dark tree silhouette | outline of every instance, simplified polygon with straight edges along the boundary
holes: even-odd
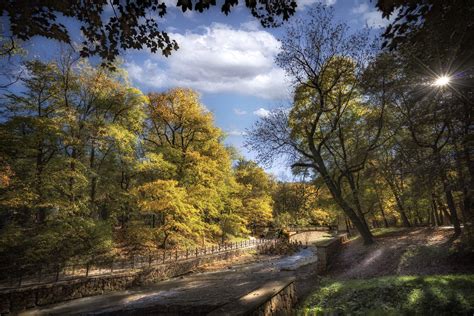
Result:
[[[158,20],[166,15],[168,8],[164,0],[147,0],[143,1],[125,0],[93,0],[89,1],[69,0],[33,1],[11,0],[0,1],[0,11],[3,16],[8,16],[9,34],[5,34],[16,39],[27,40],[35,36],[46,37],[70,44],[71,40],[69,29],[61,22],[61,17],[75,18],[80,24],[83,39],[80,53],[82,57],[100,56],[104,64],[110,66],[122,50],[147,48],[154,53],[160,51],[164,56],[169,56],[173,50],[178,50],[178,43],[169,37],[167,33],[160,29]],[[296,9],[296,0],[246,0],[245,4],[253,16],[260,20],[262,26],[268,27],[276,26],[293,15]],[[216,0],[178,0],[176,6],[184,12],[188,10],[202,12],[216,5]],[[226,15],[238,4],[239,0],[225,0],[220,9]]]

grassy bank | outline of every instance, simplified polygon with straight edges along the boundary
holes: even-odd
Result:
[[[302,315],[325,314],[378,315],[398,315],[402,314],[433,315],[472,315],[474,311],[474,274],[468,275],[444,275],[422,276],[395,276],[366,279],[360,279],[341,281],[332,281],[328,279],[322,281],[320,288],[307,298],[299,312]]]

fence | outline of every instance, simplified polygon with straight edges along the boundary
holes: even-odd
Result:
[[[145,256],[134,256],[130,259],[117,259],[99,262],[88,262],[79,264],[63,265],[28,266],[4,268],[0,270],[0,289],[10,289],[76,279],[104,275],[113,275],[133,271],[163,264],[218,254],[224,252],[241,249],[253,248],[258,246],[276,242],[276,239],[253,239],[239,242],[219,244],[215,246],[182,250],[175,249],[152,254]]]

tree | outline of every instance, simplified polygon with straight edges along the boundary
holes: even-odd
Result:
[[[44,222],[46,215],[46,210],[55,206],[56,195],[54,191],[54,175],[60,174],[60,170],[56,166],[58,162],[59,152],[57,145],[59,136],[61,132],[60,126],[61,122],[60,117],[61,108],[57,101],[59,91],[55,83],[58,73],[58,68],[53,64],[45,64],[34,61],[26,64],[26,69],[30,72],[30,77],[22,79],[26,92],[20,95],[7,94],[3,104],[4,114],[7,119],[1,126],[2,140],[2,155],[5,159],[7,164],[14,174],[7,190],[2,197],[1,204],[11,216],[16,213],[22,223],[28,223],[35,221]],[[15,212],[18,208],[26,211]],[[2,214],[9,217],[10,215]]]
[[[121,73],[115,73],[102,69],[92,69],[86,62],[74,66],[66,55],[61,62],[42,63],[38,61],[28,62],[25,66],[30,76],[21,79],[25,89],[19,92],[5,94],[1,108],[5,119],[0,126],[1,139],[0,156],[5,164],[7,186],[1,187],[0,208],[3,225],[1,236],[2,251],[8,252],[9,261],[27,263],[46,261],[51,252],[55,252],[60,265],[68,260],[106,254],[111,246],[113,224],[117,210],[125,201],[121,179],[122,167],[134,160],[138,138],[143,120],[143,105],[145,100],[141,92],[130,87]]]
[[[146,156],[152,155],[159,155],[168,163],[173,166],[173,170],[165,175],[166,179],[172,179],[178,182],[178,186],[185,189],[191,205],[196,210],[204,228],[202,236],[211,240],[218,238],[225,239],[229,235],[240,235],[246,231],[245,227],[246,221],[237,211],[241,206],[241,199],[238,194],[239,187],[235,180],[231,165],[230,153],[222,143],[223,135],[222,131],[214,126],[213,117],[200,102],[197,93],[190,89],[176,88],[161,94],[149,94],[148,116],[147,127],[144,135]]]
[[[136,1],[127,0],[123,1],[116,0],[112,1],[98,0],[85,2],[74,0],[64,1],[30,2],[14,0],[8,0],[0,2],[0,12],[8,17],[11,37],[26,41],[35,36],[51,38],[72,45],[72,39],[67,27],[62,23],[58,21],[61,16],[72,18],[79,22],[83,39],[80,53],[82,57],[99,56],[107,66],[113,66],[113,61],[123,50],[148,48],[153,54],[159,51],[166,56],[170,55],[172,51],[178,49],[178,43],[170,38],[166,32],[160,29],[158,20],[165,17],[168,8],[166,2],[158,0]],[[258,1],[245,1],[245,5],[250,11],[253,16],[259,19],[264,27],[279,25],[279,19],[286,20],[296,12],[296,1],[292,0],[274,1],[260,0]],[[188,10],[202,12],[216,5],[216,1],[202,0],[178,0],[176,6],[184,12]],[[233,6],[238,6],[239,0],[224,0],[220,10],[227,15],[231,12]]]
[[[392,23],[387,27],[383,35],[385,39],[384,46],[388,46],[391,49],[396,49],[403,46],[424,42],[427,38],[434,36],[442,38],[446,41],[441,44],[453,49],[462,54],[466,54],[474,48],[474,37],[473,33],[474,23],[472,16],[474,12],[474,6],[472,2],[468,0],[455,0],[448,3],[446,1],[438,0],[377,0],[376,7],[382,12],[383,17],[387,18],[396,13],[396,16]],[[425,51],[425,54],[433,56],[436,52]]]
[[[463,196],[462,211],[465,216],[465,225],[471,240],[474,240],[474,215],[473,211],[474,165],[472,156],[473,144],[470,128],[474,111],[472,96],[474,84],[472,53],[474,49],[474,22],[472,18],[474,11],[474,6],[471,1],[461,0],[450,1],[430,0],[419,1],[399,0],[384,1],[379,0],[377,6],[384,16],[397,15],[393,23],[386,28],[384,35],[385,41],[384,45],[398,54],[406,65],[404,72],[416,82],[427,81],[433,82],[437,77],[447,76],[451,79],[448,85],[442,89],[445,97],[437,99],[444,108],[449,109],[449,125],[444,132],[450,134],[452,148],[456,158],[455,163]],[[433,158],[439,160],[437,156],[440,148],[436,149],[432,146],[434,154]],[[451,211],[453,203],[449,202]]]
[[[277,223],[284,227],[291,225],[301,226],[310,225],[320,226],[334,224],[337,212],[337,206],[333,203],[329,192],[323,188],[314,186],[316,184],[302,181],[300,182],[278,182],[273,193],[273,199],[274,203],[273,209],[275,220]]]
[[[163,249],[167,247],[168,243],[175,244],[182,240],[191,239],[197,239],[195,235],[202,235],[203,227],[197,211],[191,204],[184,188],[180,188],[175,180],[157,180],[152,182],[148,182],[142,185],[137,187],[135,193],[139,201],[138,203],[142,212],[155,214],[159,216],[160,221],[157,230],[156,240],[161,241]]]
[[[255,235],[256,233],[256,229],[268,226],[268,225],[272,219],[272,206],[273,202],[271,197],[271,193],[273,189],[273,181],[263,169],[258,166],[255,162],[241,159],[237,163],[235,167],[235,175],[236,181],[242,186],[238,194],[240,199],[242,200],[242,206],[239,211],[238,214],[244,219],[248,229],[252,230]]]
[[[296,86],[293,106],[289,114],[284,110],[280,110],[257,123],[249,135],[248,146],[258,152],[259,159],[263,161],[280,154],[289,155],[293,162],[293,166],[308,168],[322,179],[336,202],[355,225],[367,244],[374,242],[364,217],[364,212],[361,207],[357,173],[364,169],[369,154],[376,148],[382,126],[384,99],[376,104],[364,103],[361,97],[360,77],[370,54],[367,37],[363,34],[349,35],[346,25],[333,23],[333,10],[320,5],[310,10],[310,19],[297,21],[288,27],[287,35],[282,42],[282,51],[277,58],[277,63],[287,71],[294,79]],[[348,191],[349,196],[343,192]]]

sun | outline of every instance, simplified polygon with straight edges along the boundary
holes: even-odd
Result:
[[[443,86],[448,85],[451,79],[449,76],[444,76],[446,75],[439,77],[434,81],[433,85],[438,86]]]

